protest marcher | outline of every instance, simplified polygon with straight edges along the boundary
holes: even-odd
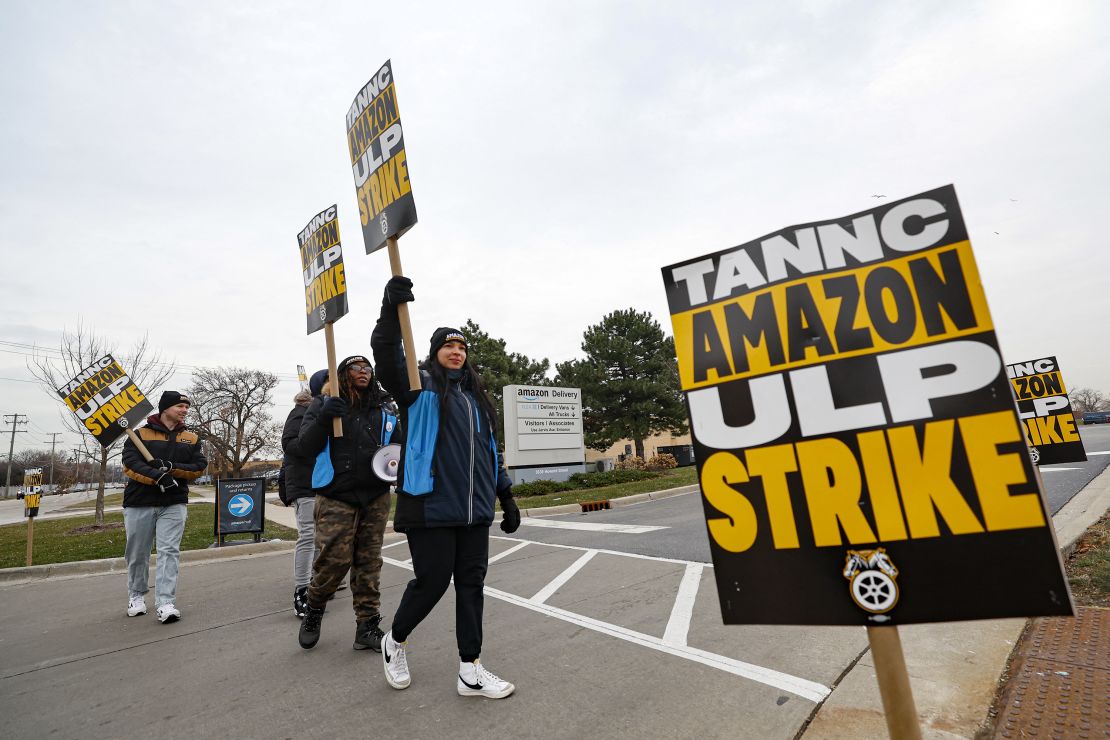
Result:
[[[283,430],[282,439],[283,458],[282,471],[284,480],[280,498],[285,505],[294,507],[298,534],[293,560],[293,612],[299,618],[303,618],[307,609],[306,596],[312,572],[312,565],[317,553],[314,542],[314,512],[315,502],[311,479],[316,456],[302,453],[299,436],[304,415],[312,399],[320,394],[328,375],[328,369],[323,369],[313,374],[309,381],[309,391],[299,391],[294,398],[295,407],[288,414]]]
[[[136,433],[154,459],[148,462],[129,437],[124,444],[121,461],[128,479],[123,498],[129,597],[127,615],[132,618],[146,613],[145,593],[148,589],[148,567],[152,544],[156,544],[155,605],[159,623],[172,623],[182,616],[175,603],[181,543],[185,525],[189,482],[202,475],[207,465],[198,435],[185,429],[184,422],[191,404],[188,396],[176,391],[167,391],[162,394],[158,406],[159,413],[148,417],[146,425]]]
[[[299,631],[298,642],[305,650],[316,646],[326,605],[348,571],[357,624],[354,649],[381,650],[380,580],[381,550],[391,502],[389,483],[374,475],[370,462],[377,449],[399,436],[396,417],[383,408],[385,397],[374,378],[371,363],[366,357],[357,355],[345,358],[338,366],[336,379],[329,380],[322,393],[309,404],[302,421],[298,442],[301,453],[316,456],[311,482],[315,497],[315,544],[318,550],[306,599],[306,612]],[[333,436],[334,418],[342,419],[342,437]]]
[[[460,660],[456,684],[458,695],[504,699],[514,691],[514,685],[489,672],[481,663],[484,578],[488,567],[489,530],[494,518],[494,500],[499,498],[504,514],[500,529],[510,534],[520,526],[520,512],[512,498],[511,483],[499,461],[496,438],[496,410],[474,367],[468,362],[466,338],[458,329],[438,328],[431,337],[428,357],[420,364],[421,391],[409,390],[397,306],[413,300],[411,280],[396,276],[387,283],[381,313],[371,340],[380,381],[399,403],[407,438],[398,475],[398,498],[394,522],[395,530],[406,533],[415,577],[408,584],[382,647],[384,670],[388,685],[402,690],[412,683],[407,661],[407,638],[444,595],[453,577],[456,599],[456,637]]]

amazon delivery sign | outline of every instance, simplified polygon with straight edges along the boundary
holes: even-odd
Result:
[[[723,618],[726,623],[873,625],[1072,613],[1071,599],[1039,481],[1033,468],[954,187],[948,186],[842,218],[790,227],[744,244],[663,268],[681,385],[686,395],[703,502]]]

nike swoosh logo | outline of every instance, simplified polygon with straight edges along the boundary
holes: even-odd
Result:
[[[471,684],[465,681],[460,674],[459,678],[462,683],[469,688],[473,690],[481,690],[483,686],[479,683]]]

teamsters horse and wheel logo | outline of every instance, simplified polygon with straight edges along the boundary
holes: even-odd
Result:
[[[899,590],[896,580],[899,571],[883,547],[873,550],[847,551],[843,576],[850,581],[849,590],[852,600],[862,609],[873,614],[882,615],[894,608],[899,598]]]

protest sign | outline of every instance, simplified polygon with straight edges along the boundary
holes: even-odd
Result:
[[[386,245],[386,238],[401,236],[418,221],[408,173],[407,158],[391,63],[388,59],[355,97],[346,115],[347,140],[367,255]]]
[[[85,428],[104,447],[108,447],[120,436],[142,422],[154,408],[143,393],[110,353],[91,364],[57,391],[59,395]],[[145,447],[139,443],[140,450],[145,454]]]
[[[305,290],[305,302],[309,334],[324,328],[326,349],[330,378],[337,378],[336,354],[332,324],[348,312],[347,289],[337,215],[337,206],[333,205],[313,217],[297,236],[299,245]],[[336,437],[343,437],[342,420],[337,416],[333,421],[333,432]]]
[[[302,365],[298,365],[297,370],[298,380],[302,391],[309,391],[309,381],[305,367]]]
[[[304,283],[307,333],[311,334],[323,328],[329,323],[333,323],[348,312],[347,292],[337,214],[337,206],[333,205],[314,216],[297,235]]]
[[[1082,440],[1077,429],[1073,409],[1055,356],[1008,365],[1006,368],[1018,407],[1019,416],[1023,423],[1033,463],[1040,465],[1087,461]]]
[[[686,395],[722,613],[725,623],[879,625],[1036,615],[1071,615],[1072,607],[1049,517],[1012,400],[992,323],[954,188],[948,186],[842,218],[794,226],[741,245],[663,268],[682,387]]]
[[[355,97],[346,115],[348,145],[367,255],[386,245],[393,277],[403,275],[398,244],[399,237],[418,221],[409,179],[407,159],[391,63],[388,59]],[[397,308],[406,360],[406,366],[410,389],[417,391],[421,388],[408,304],[403,302]]]

